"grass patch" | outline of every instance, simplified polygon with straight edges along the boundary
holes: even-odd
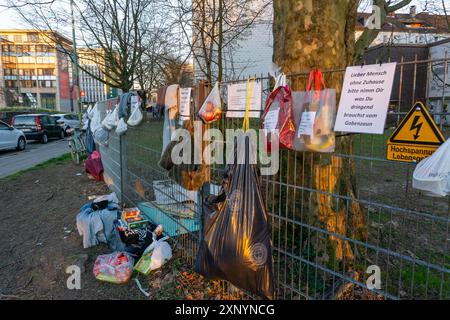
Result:
[[[68,163],[71,159],[71,155],[72,154],[68,153],[61,156],[54,158],[48,160],[44,162],[27,169],[20,171],[8,176],[1,179],[0,180],[1,181],[13,181],[24,175],[26,173],[39,170],[46,169],[51,167]]]

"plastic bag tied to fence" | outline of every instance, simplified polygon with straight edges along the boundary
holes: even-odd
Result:
[[[118,122],[116,129],[116,133],[119,135],[125,134],[128,129],[128,127],[124,119],[125,118],[121,118]]]
[[[278,130],[280,148],[289,149],[293,150],[296,131],[294,121],[292,102],[292,96],[291,91],[288,86],[278,86],[270,95],[267,100],[262,119],[263,119],[262,128],[266,130],[267,134],[267,149],[270,153],[272,149],[270,135],[275,134]]]
[[[90,129],[94,135],[99,128],[103,127],[102,126],[101,121],[101,114],[97,104],[96,104],[92,110],[91,112],[92,116],[90,125]]]
[[[421,161],[416,168],[413,175],[413,188],[424,191],[431,196],[444,197],[450,194],[450,140],[449,140],[441,146],[433,155]]]
[[[321,70],[313,70],[310,74],[306,92],[293,92],[293,104],[295,120],[297,131],[294,143],[294,149],[297,151],[308,151],[326,153],[334,152],[335,148],[335,137],[334,126],[336,115],[336,90],[332,89],[326,89],[324,78]]]
[[[141,104],[140,102],[136,102],[132,107],[131,115],[130,116],[127,122],[128,125],[131,126],[137,126],[142,122],[143,118],[143,114],[141,110]]]
[[[271,230],[263,197],[260,187],[260,180],[259,171],[256,165],[250,163],[251,152],[257,152],[251,146],[249,136],[239,139],[235,149],[234,163],[228,165],[219,196],[210,196],[203,202],[203,232],[195,267],[195,271],[210,279],[223,279],[242,289],[266,299],[273,299],[273,265],[271,249]],[[244,130],[248,125],[248,121],[244,121]]]
[[[113,111],[112,111],[108,113],[102,122],[102,126],[109,131],[113,129],[118,126],[117,125],[119,120],[118,114],[118,110],[119,106],[117,104]]]
[[[199,117],[203,120],[204,123],[209,124],[219,120],[221,117],[223,111],[222,106],[218,81],[214,86],[212,90],[204,102],[198,113]]]

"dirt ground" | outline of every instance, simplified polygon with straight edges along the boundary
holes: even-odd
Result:
[[[143,287],[151,292],[149,298],[140,292],[134,280],[135,276],[126,285],[118,285],[101,282],[95,279],[92,270],[97,255],[111,253],[106,245],[83,250],[82,240],[76,229],[75,219],[80,207],[87,202],[89,196],[110,193],[103,183],[90,181],[83,172],[83,167],[65,163],[25,173],[13,180],[0,180],[0,234],[2,235],[0,243],[0,299],[212,299],[222,298],[218,284],[204,281],[190,271],[189,266],[176,256],[160,270],[147,277],[140,275],[139,279]],[[68,276],[65,272],[66,268],[74,263],[82,268],[81,290],[68,290],[66,283]]]

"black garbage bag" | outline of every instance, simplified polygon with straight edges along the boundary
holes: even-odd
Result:
[[[262,193],[260,189],[260,182],[259,171],[256,165],[249,164],[249,140],[247,136],[244,141],[245,145],[245,157],[243,161],[237,162],[237,152],[235,148],[235,159],[234,164],[228,166],[219,196],[210,196],[203,203],[204,224],[202,238],[194,270],[209,279],[214,280],[222,279],[229,281],[233,285],[265,299],[273,299],[273,266],[271,236],[271,228],[268,220],[266,208]]]

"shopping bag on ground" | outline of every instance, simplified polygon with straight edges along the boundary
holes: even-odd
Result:
[[[132,274],[134,262],[134,260],[128,253],[122,252],[116,252],[106,255],[102,255],[98,256],[95,262],[93,272],[96,279],[117,284],[122,284],[128,282]]]
[[[198,113],[199,117],[203,120],[204,123],[208,124],[217,121],[221,118],[222,112],[222,106],[218,81],[214,86],[212,90],[204,102]]]
[[[165,237],[159,240],[156,239],[156,235],[153,233],[153,241],[150,245],[144,252],[142,256],[136,265],[135,270],[146,275],[147,275],[152,271],[161,268],[166,262],[172,258],[172,250],[170,246],[166,241],[169,237]]]
[[[313,70],[310,74],[306,92],[293,93],[293,103],[295,122],[297,130],[293,148],[297,151],[306,151],[326,153],[334,152],[335,148],[335,136],[334,127],[336,115],[336,90],[332,89],[326,89],[324,78],[321,70]]]
[[[101,155],[96,149],[88,158],[85,162],[85,171],[92,176],[95,180],[99,181],[103,180],[103,167],[101,159]]]
[[[418,164],[413,175],[413,188],[424,191],[431,196],[437,196],[444,197],[450,194],[450,140],[449,140],[441,146],[433,155],[425,159]]]

